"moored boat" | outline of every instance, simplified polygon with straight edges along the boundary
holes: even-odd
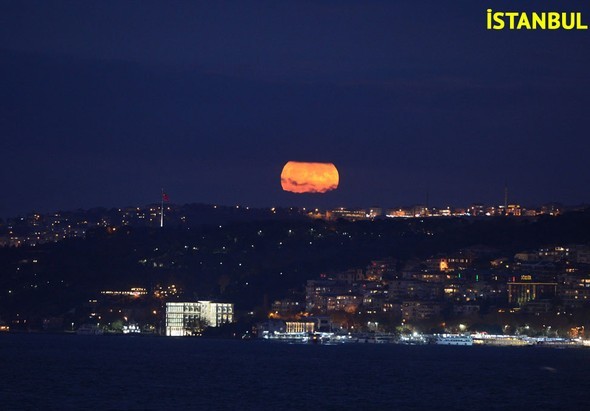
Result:
[[[473,339],[470,335],[452,334],[441,334],[436,337],[435,344],[440,345],[452,345],[469,346],[473,345]]]

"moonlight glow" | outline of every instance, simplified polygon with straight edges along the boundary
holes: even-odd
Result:
[[[339,182],[339,176],[338,171],[334,164],[330,163],[312,163],[289,161],[284,165],[281,175],[281,185],[284,191],[296,193],[323,193],[337,189]]]

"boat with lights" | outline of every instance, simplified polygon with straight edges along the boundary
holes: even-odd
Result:
[[[440,345],[448,345],[465,346],[469,346],[473,345],[473,339],[470,335],[452,334],[441,334],[436,337],[435,344]]]

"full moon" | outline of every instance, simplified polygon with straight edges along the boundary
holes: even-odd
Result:
[[[318,163],[289,161],[284,165],[281,175],[281,186],[284,191],[296,193],[325,193],[337,189],[339,182],[339,174],[337,169],[333,163]]]

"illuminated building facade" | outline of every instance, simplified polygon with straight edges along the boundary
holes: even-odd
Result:
[[[117,296],[138,297],[146,295],[147,295],[147,290],[144,288],[135,287],[137,288],[132,288],[129,290],[105,290],[101,291],[102,296],[103,295],[110,296]]]
[[[305,309],[304,303],[300,303],[299,301],[295,301],[290,299],[283,299],[274,301],[271,307],[271,318],[289,317],[297,314]]]
[[[331,295],[326,296],[326,306],[328,312],[339,311],[343,311],[351,313],[355,312],[363,301],[363,297],[360,295],[352,293],[343,294]]]
[[[284,324],[286,324],[286,333],[311,333],[315,332],[316,326],[315,322],[311,321],[288,321]]]
[[[560,298],[566,307],[579,307],[590,301],[590,278],[576,278],[575,280],[571,280],[559,287],[558,292]]]
[[[196,302],[168,302],[166,305],[166,336],[183,336],[198,335],[205,327],[216,327],[233,321],[233,304],[229,303],[217,303],[209,301],[198,301]]]
[[[509,303],[515,303],[522,305],[534,300],[546,298],[552,298],[556,295],[557,283],[552,283],[530,282],[526,281],[516,282],[508,282],[508,299]]]
[[[433,302],[413,301],[404,301],[401,306],[402,320],[409,322],[414,321],[427,320],[439,315],[441,309],[441,305]]]
[[[342,207],[335,209],[326,211],[326,220],[334,220],[343,219],[351,221],[366,220],[372,219],[369,215],[366,210],[362,209],[354,210],[350,210]]]
[[[472,265],[472,259],[461,255],[457,256],[453,256],[439,255],[440,256],[433,257],[426,260],[426,265],[429,272],[434,272],[438,271],[443,272],[450,272],[458,270],[464,270],[468,268]]]
[[[507,206],[505,211],[506,213],[506,215],[517,216],[522,216],[523,209],[519,206],[521,205],[511,204]]]

